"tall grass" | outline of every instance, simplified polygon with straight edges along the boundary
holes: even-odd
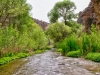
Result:
[[[64,56],[67,52],[74,51],[75,51],[79,49],[79,46],[77,40],[77,36],[74,35],[76,34],[72,34],[72,35],[68,37],[62,41],[57,43],[56,46],[58,48],[62,48],[62,53]]]

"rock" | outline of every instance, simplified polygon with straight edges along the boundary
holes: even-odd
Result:
[[[91,28],[91,24],[93,24],[98,28],[96,29],[100,29],[100,0],[91,0],[91,1],[88,6],[89,7],[87,7],[82,11],[79,12],[78,17],[79,15],[77,22],[85,26],[85,31],[88,32],[89,32],[90,28]]]
[[[100,73],[97,72],[94,74],[99,75],[100,75]]]
[[[36,24],[37,23],[45,32],[47,25],[48,27],[49,23],[44,21],[33,18],[32,18]]]
[[[60,63],[57,65],[66,65],[64,63]]]
[[[74,62],[72,63],[70,64],[72,65],[79,64],[79,62]]]

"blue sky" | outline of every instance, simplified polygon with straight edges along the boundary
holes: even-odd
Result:
[[[32,4],[32,9],[30,13],[31,13],[31,16],[37,19],[42,20],[48,22],[49,22],[49,20],[47,16],[47,14],[53,7],[55,3],[59,1],[64,1],[62,0],[27,0],[27,4],[28,2],[31,6]],[[75,4],[77,8],[75,12],[78,13],[80,11],[84,10],[88,5],[90,1],[91,0],[70,0],[76,3]]]

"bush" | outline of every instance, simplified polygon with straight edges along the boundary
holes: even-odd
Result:
[[[83,51],[81,51],[83,55],[85,55],[91,51],[91,40],[90,35],[84,34],[82,37],[81,35],[82,39],[82,49],[81,50]]]
[[[6,64],[7,63],[15,59],[22,58],[29,56],[29,54],[23,53],[19,53],[15,55],[13,55],[11,54],[4,57],[0,58],[0,65]]]
[[[48,50],[49,50],[54,47],[53,46],[53,45],[49,45],[45,48]]]
[[[66,38],[66,36],[68,36],[71,32],[71,28],[65,25],[63,24],[65,23],[61,23],[55,22],[57,23],[54,23],[48,26],[45,33],[49,36],[49,38],[53,40],[55,43],[60,41],[61,40]]]
[[[71,51],[75,51],[79,49],[79,46],[77,40],[78,42],[78,37],[73,34],[72,35],[61,41],[56,44],[57,49],[58,48],[61,48],[62,49],[61,53],[63,54],[61,55],[67,55],[65,54]]]
[[[62,52],[62,49],[58,49],[55,51],[59,52]]]
[[[84,34],[81,36],[82,40],[82,49],[81,50],[83,51],[81,51],[83,55],[86,55],[90,52],[100,52],[100,38],[99,40],[100,36],[100,32],[99,31],[95,33],[93,32],[90,33],[92,34]]]
[[[16,56],[12,57],[6,57],[0,58],[0,65],[6,64],[6,63],[10,62],[10,61],[15,59],[19,57],[14,57]]]
[[[20,52],[22,50],[29,50],[33,51],[35,49],[42,49],[46,47],[47,45],[47,40],[46,36],[43,31],[37,24],[33,23],[31,26],[30,24],[27,28],[27,25],[22,25],[23,27],[23,31],[18,31],[17,29],[13,28],[12,24],[11,26],[6,26],[4,29],[0,28],[0,55],[1,53],[0,57],[4,55],[5,56],[10,56],[8,55],[12,56],[14,52],[15,53]]]
[[[100,62],[100,53],[88,53],[85,58],[96,62]]]
[[[34,51],[34,54],[38,54],[44,52],[46,50],[38,50]]]
[[[20,58],[24,58],[30,55],[27,54],[25,53],[18,53],[16,56]]]
[[[68,52],[67,55],[69,57],[78,57],[82,56],[82,55],[80,51],[70,51],[72,52]]]
[[[100,52],[100,32],[95,33],[93,32],[92,32],[90,37],[91,39],[91,52]]]

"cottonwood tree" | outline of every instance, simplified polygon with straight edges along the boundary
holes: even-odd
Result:
[[[60,41],[61,40],[66,38],[71,32],[71,28],[68,26],[64,25],[64,23],[55,22],[55,23],[50,24],[47,28],[45,32],[47,34],[45,35],[49,35],[47,36],[55,42],[55,43]]]
[[[25,21],[26,22],[25,20],[27,15],[28,18],[29,16],[29,11],[31,8],[31,6],[25,2],[27,1],[25,0],[0,0],[0,20],[1,26],[8,25],[12,25],[10,24],[15,25],[19,25],[23,23],[23,25]]]
[[[54,6],[52,10],[48,13],[48,17],[49,17],[51,23],[52,23],[56,22],[59,18],[62,18],[63,19],[65,24],[67,24],[68,21],[70,21],[74,18],[76,18],[76,13],[75,15],[74,11],[76,8],[75,4],[73,4],[75,3],[69,0],[65,0],[63,1],[57,2]]]

